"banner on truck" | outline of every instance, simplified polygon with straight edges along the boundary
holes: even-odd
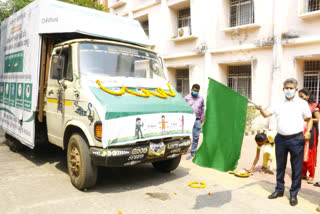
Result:
[[[144,97],[133,95],[128,93],[118,96],[105,92],[92,80],[86,78],[81,82],[88,87],[88,91],[92,93],[92,103],[98,114],[102,122],[102,143],[104,148],[113,145],[121,145],[150,140],[166,138],[177,136],[181,137],[186,136],[191,136],[195,117],[192,109],[178,93],[174,90],[175,96],[168,96],[164,99],[156,96]],[[127,79],[128,84],[134,85],[134,81],[139,82],[139,79]],[[157,80],[159,85],[165,86],[165,80]],[[153,80],[144,79],[144,84],[149,85]],[[113,78],[109,78],[109,80],[102,82],[103,85],[112,82]],[[130,90],[140,93],[138,88],[130,88]],[[108,88],[113,91],[117,91],[117,86]],[[168,87],[162,87],[162,90],[169,91]],[[150,88],[147,90],[155,90]]]
[[[38,34],[38,25],[36,24],[39,17],[38,3],[35,2],[22,9],[1,23],[0,67],[0,125],[5,131],[14,136],[22,142],[32,148],[34,147],[34,111],[36,110],[38,89],[38,73],[40,61],[40,37]]]

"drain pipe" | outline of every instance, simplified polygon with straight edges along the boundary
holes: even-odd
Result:
[[[274,41],[273,46],[273,51],[271,81],[271,92],[270,105],[274,105],[281,97],[282,84],[281,81],[281,71],[282,53],[283,53],[281,41],[282,33],[282,25],[283,21],[282,12],[282,7],[283,1],[275,0],[273,0],[273,37]],[[269,128],[271,129],[275,129],[276,125],[276,121],[274,117],[272,117],[269,122]]]

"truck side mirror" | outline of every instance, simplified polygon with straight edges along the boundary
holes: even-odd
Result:
[[[55,79],[59,80],[63,79],[64,70],[65,60],[65,56],[61,55],[56,55],[56,54],[52,56],[51,68],[50,75],[51,79]]]

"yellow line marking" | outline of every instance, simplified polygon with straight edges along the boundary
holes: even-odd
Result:
[[[54,103],[58,104],[58,100],[56,99],[48,99],[47,101],[50,103]],[[72,102],[70,101],[63,101],[63,105],[66,105],[71,106],[72,104]]]

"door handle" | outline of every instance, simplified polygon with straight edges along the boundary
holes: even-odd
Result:
[[[54,94],[53,90],[50,90],[48,93],[49,96],[53,94]]]

